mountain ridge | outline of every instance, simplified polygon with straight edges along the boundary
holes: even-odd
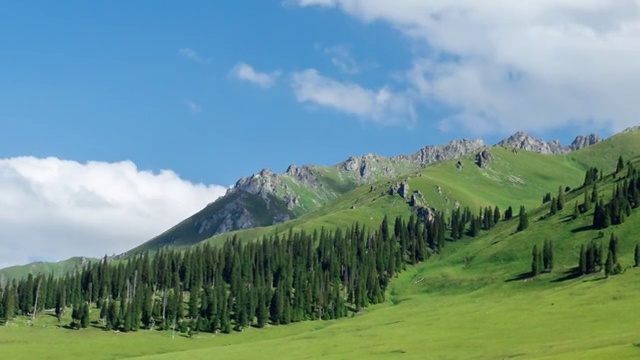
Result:
[[[416,171],[438,162],[454,159],[473,154],[490,147],[484,140],[463,138],[459,140],[453,140],[441,145],[428,145],[409,155],[404,154],[386,157],[372,153],[358,156],[352,156],[332,166],[300,165],[291,164],[284,173],[278,174],[266,168],[249,176],[240,178],[233,187],[228,189],[225,195],[174,227],[142,244],[154,243],[154,248],[170,245],[186,245],[228,232],[272,225],[289,221],[318,208],[345,193],[363,185],[368,185],[380,180],[393,178]],[[546,154],[566,154],[601,142],[602,138],[595,134],[577,136],[569,146],[562,146],[558,140],[547,142],[520,131],[493,146],[519,149]]]

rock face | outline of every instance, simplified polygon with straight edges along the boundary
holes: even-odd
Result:
[[[407,160],[419,166],[424,167],[437,162],[458,158],[472,153],[481,148],[486,146],[483,140],[473,140],[464,139],[460,140],[455,140],[441,146],[427,146],[410,156],[400,156],[392,157],[392,160]]]
[[[476,155],[475,162],[480,168],[485,168],[489,166],[489,164],[494,160],[493,156],[488,148],[486,148],[480,152]]]
[[[583,136],[577,136],[574,141],[573,141],[569,147],[570,151],[576,151],[589,146],[594,145],[602,141],[602,138],[596,134],[589,134],[591,135]]]
[[[585,136],[579,136],[568,146],[562,146],[559,140],[553,140],[549,142],[534,137],[524,132],[520,131],[513,135],[497,143],[496,146],[519,149],[545,154],[564,154],[581,149],[588,146],[595,144],[603,140],[598,135],[592,134]]]
[[[409,196],[409,184],[404,182],[400,182],[402,183],[397,183],[391,186],[391,187],[388,192],[391,196],[398,194],[399,195],[406,200]]]

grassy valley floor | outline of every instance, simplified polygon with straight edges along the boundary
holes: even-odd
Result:
[[[134,358],[155,359],[242,359],[312,359],[398,358],[407,359],[475,359],[520,358],[569,359],[640,358],[640,334],[637,330],[639,321],[636,310],[640,299],[640,268],[631,268],[621,275],[606,279],[602,273],[555,284],[553,273],[535,279],[506,281],[483,287],[482,281],[489,281],[491,275],[474,282],[461,270],[449,269],[448,273],[437,272],[438,260],[409,269],[393,282],[386,303],[370,308],[353,318],[335,321],[314,321],[259,330],[251,329],[229,335],[196,334],[191,338],[169,332],[140,331],[128,334],[107,332],[98,329],[72,330],[56,328],[54,316],[40,315],[32,328],[20,321],[0,328],[0,347],[4,357],[15,359],[89,357],[96,359]]]

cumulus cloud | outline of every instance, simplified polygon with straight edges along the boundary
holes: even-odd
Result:
[[[113,163],[97,162],[81,163],[53,158],[18,157],[0,160],[0,268],[37,260],[56,261],[75,256],[86,256],[99,257],[103,255],[124,252],[161,233],[196,212],[226,192],[223,186],[194,184],[182,179],[172,171],[151,172],[138,169],[135,164],[129,161]]]
[[[210,63],[212,59],[208,58],[205,58],[199,54],[200,53],[195,50],[190,48],[182,48],[178,51],[181,56],[182,56],[193,61],[200,63]]]
[[[270,73],[266,73],[260,72],[256,70],[250,65],[244,62],[240,62],[233,67],[230,74],[231,77],[244,81],[250,82],[251,83],[262,88],[269,88],[273,86],[277,80],[281,75],[281,71],[278,70]]]
[[[415,121],[416,115],[411,99],[406,95],[392,92],[387,86],[376,90],[368,89],[354,83],[342,82],[323,76],[315,69],[309,69],[304,71],[293,73],[291,85],[298,102],[312,104],[330,108],[348,114],[357,116],[363,120],[373,122],[382,125],[410,125]]]
[[[591,0],[487,1],[465,0],[455,1],[433,0],[294,0],[297,5],[336,8],[364,22],[383,22],[402,32],[428,55],[415,56],[413,68],[407,71],[407,81],[420,101],[447,106],[455,114],[442,122],[443,129],[460,124],[476,132],[526,130],[547,130],[576,124],[607,128],[616,131],[638,123],[637,95],[640,91],[640,10],[640,0]]]

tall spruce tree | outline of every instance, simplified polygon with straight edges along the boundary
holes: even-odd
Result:
[[[553,270],[554,259],[553,252],[553,245],[551,241],[549,240],[545,240],[543,248],[543,257],[542,255],[543,263],[543,267],[544,271],[549,272]]]
[[[519,215],[519,224],[517,228],[517,231],[524,231],[528,226],[529,225],[528,216],[525,208],[524,205],[521,205]]]
[[[564,208],[565,202],[565,193],[563,188],[561,187],[563,186],[559,186],[557,200],[557,208],[558,210],[562,210]]]
[[[587,262],[587,255],[586,250],[584,245],[585,244],[581,245],[579,261],[578,269],[580,274],[584,275],[588,273]]]
[[[536,276],[540,274],[541,270],[540,265],[540,258],[539,260],[540,254],[537,245],[534,245],[532,249],[531,276]]]

